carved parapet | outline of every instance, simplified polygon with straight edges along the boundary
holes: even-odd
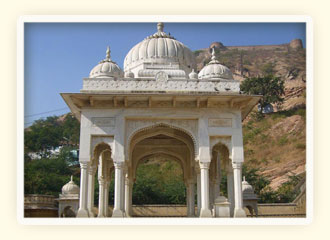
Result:
[[[231,93],[236,92],[237,94],[240,90],[240,85],[239,81],[235,80],[221,79],[223,80],[213,80],[211,79],[202,81],[191,79],[190,80],[184,79],[166,79],[161,81],[154,78],[146,80],[138,79],[122,79],[100,78],[85,78],[83,81],[83,88],[80,92],[103,91],[169,91],[176,91],[180,92],[185,91],[189,92],[193,91],[200,92],[222,92]]]

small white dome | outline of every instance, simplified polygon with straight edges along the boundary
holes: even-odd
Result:
[[[124,76],[126,77],[124,78],[134,78],[134,73],[130,71],[127,72],[126,71]]]
[[[108,46],[106,54],[106,59],[103,60],[91,70],[89,77],[92,78],[98,78],[117,77],[121,77],[123,76],[123,72],[117,64],[111,60],[110,53],[110,49]]]
[[[232,80],[233,78],[232,72],[231,72],[229,68],[223,65],[222,66],[218,60],[216,60],[214,48],[213,46],[212,51],[212,58],[210,62],[199,72],[198,77],[200,79],[225,79]]]
[[[256,194],[255,195],[253,187],[245,180],[245,177],[243,177],[242,187],[242,191],[243,199],[248,200],[257,200],[258,198]]]
[[[198,79],[198,75],[194,70],[194,68],[191,73],[189,75],[189,79]]]
[[[245,176],[242,183],[242,192],[245,193],[254,193],[254,189],[253,188],[245,179]]]
[[[79,194],[80,190],[78,186],[73,182],[73,176],[71,176],[71,180],[66,184],[62,187],[62,194],[66,195],[71,194]]]

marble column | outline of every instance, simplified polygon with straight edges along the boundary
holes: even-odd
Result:
[[[105,196],[104,207],[104,216],[106,217],[110,216],[108,215],[109,201],[109,193],[110,181],[108,178],[106,182],[105,181],[105,186],[104,191],[105,189],[104,198]]]
[[[230,204],[230,217],[233,217],[234,215],[235,202],[234,189],[234,181],[232,168],[230,165],[230,169],[227,172],[227,186],[228,200]]]
[[[242,163],[237,163],[233,162],[232,164],[233,168],[234,184],[235,205],[234,212],[234,216],[235,218],[242,217],[246,217],[246,214],[243,208],[242,188]]]
[[[104,211],[105,203],[105,188],[106,182],[103,177],[99,177],[98,179],[99,183],[99,200],[98,213],[98,217],[100,218],[105,217],[105,209]]]
[[[197,216],[201,215],[200,214],[201,204],[201,180],[200,169],[197,169],[200,171],[196,174],[197,176]]]
[[[89,217],[89,214],[87,206],[87,201],[88,175],[88,171],[89,163],[87,162],[80,162],[81,173],[80,182],[80,193],[79,208],[77,213],[77,217]]]
[[[132,211],[132,188],[133,184],[131,179],[126,174],[125,181],[125,211],[126,217],[131,217]]]
[[[209,168],[210,162],[200,162],[201,182],[201,204],[200,217],[212,217],[212,214],[210,209],[209,208]]]
[[[89,217],[95,217],[93,210],[94,204],[94,197],[95,179],[95,175],[97,167],[95,166],[90,166],[88,172],[88,196],[87,200],[88,204]]]
[[[192,180],[188,180],[187,185],[187,216],[190,217],[194,217],[195,215],[195,182],[191,179]]]
[[[219,195],[220,197],[220,192],[221,176],[221,165],[220,165],[221,163],[220,152],[217,153],[216,171],[216,175],[214,189],[214,201]]]
[[[122,204],[123,200],[123,191],[122,191],[124,183],[123,180],[123,172],[124,162],[116,162],[114,163],[115,171],[115,191],[114,208],[113,212],[112,217],[124,217],[124,213]]]
[[[125,180],[127,172],[127,168],[126,164],[124,164],[123,169],[123,174],[121,175],[122,179],[121,192],[122,196],[121,201],[121,209],[124,213],[125,216],[125,201],[126,197],[125,188]]]
[[[214,200],[214,185],[215,187],[214,179],[213,181],[210,177],[209,179],[209,208],[211,209],[213,208]]]

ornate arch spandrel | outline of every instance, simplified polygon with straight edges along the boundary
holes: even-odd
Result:
[[[135,135],[143,131],[147,131],[147,130],[162,126],[167,127],[171,129],[175,129],[182,132],[186,134],[190,137],[194,145],[194,149],[195,159],[198,155],[198,120],[190,119],[163,119],[159,120],[153,119],[148,119],[144,120],[138,119],[126,119],[126,146],[127,146],[130,146],[132,140]],[[126,147],[126,153],[129,157],[129,151],[128,147]]]

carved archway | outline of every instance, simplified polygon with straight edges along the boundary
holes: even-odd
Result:
[[[126,144],[126,146],[130,146],[134,137],[136,137],[139,133],[158,128],[158,127],[162,127],[170,129],[174,129],[179,131],[185,134],[192,142],[194,157],[195,158],[197,158],[198,154],[198,145],[197,130],[197,126],[190,127],[190,129],[183,124],[180,126],[173,121],[177,121],[180,122],[189,121],[193,121],[195,122],[190,122],[186,124],[187,126],[197,124],[197,120],[168,120],[168,122],[162,122],[166,120],[158,121],[159,120],[152,121],[148,121],[146,120],[141,122],[145,122],[144,125],[130,129],[130,127],[127,131]],[[131,148],[129,147],[126,151],[127,156],[129,156],[129,152],[131,152]],[[133,119],[131,121],[134,123]]]

